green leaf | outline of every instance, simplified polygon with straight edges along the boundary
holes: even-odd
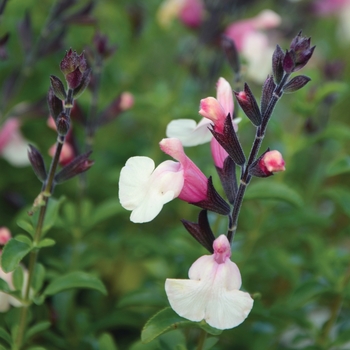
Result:
[[[28,244],[18,241],[14,237],[8,241],[3,250],[1,257],[1,266],[4,271],[8,273],[15,270],[21,260],[30,252],[31,248]]]
[[[279,200],[287,202],[297,207],[303,207],[303,200],[301,196],[294,190],[285,184],[265,179],[254,183],[248,186],[246,194],[244,199],[268,199]]]
[[[48,321],[45,321],[38,323],[33,326],[30,328],[28,330],[25,335],[25,341],[27,341],[36,334],[43,331],[47,329],[51,326],[51,323]]]
[[[127,294],[120,299],[117,304],[118,307],[142,306],[157,306],[164,307],[167,303],[167,299],[164,292],[162,293],[158,290],[149,290],[141,289],[143,290],[138,290]]]
[[[208,325],[204,320],[197,324],[200,326],[200,327],[208,333],[212,335],[220,335],[222,332],[222,330],[214,328],[209,325]]]
[[[17,290],[21,291],[22,289],[24,277],[23,268],[20,266],[18,266],[14,271],[12,276],[13,282],[13,284],[15,288],[15,290]]]
[[[54,240],[50,238],[44,238],[44,239],[40,241],[37,247],[39,248],[48,247],[52,246],[56,244],[55,240]]]
[[[115,343],[112,336],[110,334],[106,333],[105,333],[101,335],[99,339],[99,349],[108,350],[118,350],[118,348]]]
[[[219,340],[219,338],[211,337],[207,339],[206,340],[204,344],[204,348],[202,349],[207,350],[213,349],[211,348],[215,345],[216,345]]]
[[[34,236],[34,232],[35,232],[33,225],[28,221],[21,219],[17,221],[17,225],[25,231],[29,233],[32,237]]]
[[[75,271],[59,277],[53,280],[47,287],[44,292],[45,295],[53,295],[65,290],[73,288],[84,288],[93,289],[97,290],[106,295],[107,291],[105,287],[101,281],[96,277],[85,272]]]
[[[176,329],[195,326],[198,327],[198,323],[193,322],[185,319],[179,316],[169,307],[167,307],[156,314],[146,323],[141,333],[141,339],[144,344],[150,342],[162,334]]]
[[[12,345],[12,340],[10,335],[6,330],[1,327],[0,328],[0,338],[1,338],[6,341],[9,345]],[[1,346],[0,348],[1,350]]]
[[[15,239],[18,241],[25,243],[30,246],[32,246],[32,241],[28,236],[24,235],[16,235]]]
[[[340,186],[336,186],[336,187],[329,188],[326,190],[322,192],[322,194],[330,198],[336,203],[337,203],[347,216],[350,217],[350,192],[348,188]]]
[[[28,350],[47,350],[49,349],[39,346],[34,346],[32,347],[26,349]]]
[[[330,288],[321,284],[319,283],[321,282],[314,280],[316,281],[309,281],[304,283],[297,288],[291,296],[289,302],[289,304],[292,308],[299,309],[305,304],[315,297],[316,296],[329,290]]]
[[[7,282],[4,279],[0,278],[0,291],[2,291],[6,293],[10,292],[11,291],[9,287]]]
[[[62,203],[65,199],[64,195],[60,199],[50,198],[49,197],[48,206],[46,212],[42,230],[42,238],[47,232],[55,223],[58,217],[58,215],[59,209]],[[40,210],[37,210],[32,217],[33,226],[35,227],[37,226]]]
[[[0,350],[9,350],[7,349],[1,345],[0,346]]]
[[[33,277],[31,285],[34,290],[34,291],[38,291],[41,289],[44,282],[45,274],[45,269],[43,265],[39,263],[38,262],[35,266],[35,271],[34,269]]]
[[[350,156],[347,156],[347,155],[340,158],[339,158],[329,164],[326,170],[326,174],[328,177],[338,175],[350,172]]]
[[[110,200],[108,200],[98,205],[96,209],[93,212],[91,222],[92,225],[95,225],[100,222],[116,215],[122,211],[123,209],[119,202],[120,201],[116,201],[114,198]]]

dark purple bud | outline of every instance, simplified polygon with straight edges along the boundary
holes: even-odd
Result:
[[[108,37],[105,35],[100,34],[102,33],[97,32],[94,37],[93,40],[93,41],[95,48],[99,55],[105,58],[107,58],[111,56],[115,51],[116,50],[116,46],[110,46],[108,42]]]
[[[238,189],[237,185],[236,172],[236,167],[234,162],[231,157],[228,156],[225,160],[223,166],[223,168],[217,167],[216,168],[218,174],[225,193],[230,203],[233,204],[235,199],[236,194]]]
[[[212,182],[212,178],[210,176],[208,179],[207,195],[207,199],[197,202],[191,202],[190,204],[196,205],[197,206],[203,209],[209,210],[216,213],[223,215],[229,215],[230,213],[230,207],[227,203],[218,193],[215,189]]]
[[[223,133],[215,132],[215,125],[212,125],[213,129],[209,129],[215,138],[218,142],[226,151],[235,163],[241,166],[245,164],[245,156],[233,126],[232,121],[230,114],[229,113],[225,120]]]
[[[259,107],[254,96],[249,87],[247,83],[245,83],[244,86],[244,91],[238,92],[240,93],[234,92],[234,93],[240,106],[247,116],[255,126],[259,126],[261,123],[262,119]]]
[[[300,31],[296,37],[292,40],[290,47],[290,51],[292,51],[295,65],[293,72],[297,71],[304,67],[307,63],[311,57],[316,46],[310,47],[311,43],[311,38],[307,38],[302,36],[302,32]]]
[[[272,99],[273,93],[276,87],[276,85],[272,76],[268,76],[268,77],[265,81],[262,89],[261,106],[261,113],[264,118],[265,114],[265,113],[271,99]]]
[[[69,130],[70,126],[70,118],[63,112],[61,112],[59,116],[56,119],[56,123],[57,131],[59,136],[66,136]]]
[[[66,92],[63,84],[61,80],[57,77],[51,74],[50,79],[52,89],[57,97],[58,98],[63,101],[66,99]]]
[[[36,175],[41,182],[45,181],[47,177],[47,174],[43,158],[40,152],[33,146],[29,144],[28,155],[29,160]]]
[[[273,76],[276,83],[277,84],[279,84],[282,79],[283,75],[284,75],[283,64],[282,65],[284,58],[284,53],[280,46],[278,45],[277,45],[272,57],[272,66]]]
[[[91,69],[88,69],[84,71],[82,76],[80,85],[75,88],[73,93],[73,97],[76,99],[77,98],[84,92],[90,81],[91,75]]]
[[[202,210],[199,214],[198,219],[198,223],[194,223],[186,220],[181,220],[184,226],[189,233],[204,247],[211,253],[213,253],[213,244],[215,237],[210,227],[208,219],[206,210]]]
[[[86,171],[91,168],[91,167],[94,163],[92,160],[88,159],[92,152],[91,151],[86,153],[85,153],[77,157],[67,165],[59,172],[56,174],[55,179],[55,183],[59,184],[64,182],[75,176],[76,176]]]
[[[293,51],[287,50],[284,57],[283,62],[283,67],[284,71],[288,74],[291,74],[294,70],[296,65],[295,60],[295,55]]]
[[[227,36],[226,35],[222,35],[221,40],[221,44],[224,50],[227,60],[235,74],[240,74],[240,64],[239,55],[235,44],[233,40]]]
[[[66,76],[66,80],[70,89],[74,90],[76,88],[81,84],[83,76],[83,74],[79,69],[79,67],[78,67],[72,72],[67,74]]]
[[[50,86],[47,98],[50,115],[55,119],[60,115],[63,110],[63,107],[62,102],[55,94],[52,88]]]
[[[284,85],[283,89],[284,93],[291,93],[296,91],[300,89],[306,85],[311,79],[308,77],[303,75],[299,75],[291,79]]]
[[[63,74],[66,75],[74,71],[78,66],[78,57],[77,53],[70,48],[68,52],[67,50],[65,57],[63,59],[60,64],[60,68]]]

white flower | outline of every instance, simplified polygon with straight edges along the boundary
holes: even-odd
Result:
[[[241,276],[237,265],[230,260],[231,251],[229,242],[225,235],[221,235],[213,242],[214,254],[202,256],[194,262],[189,271],[189,280],[173,279],[167,279],[165,283],[165,289],[170,305],[177,314],[194,322],[198,322],[204,319],[210,326],[219,329],[229,329],[237,326],[245,320],[253,306],[253,300],[248,293],[240,291],[241,283]]]
[[[155,169],[154,161],[151,158],[138,156],[129,159],[121,170],[119,182],[119,199],[122,206],[128,210],[132,210],[130,221],[137,223],[147,222],[153,220],[161,210],[164,204],[170,201],[179,195],[183,187],[184,182],[183,171],[180,163],[168,160],[162,163]]]

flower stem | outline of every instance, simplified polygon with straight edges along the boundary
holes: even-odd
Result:
[[[196,350],[203,350],[204,348],[205,341],[207,336],[207,332],[206,331],[202,329],[200,334],[199,336],[197,348]]]
[[[237,228],[238,219],[244,196],[246,189],[250,182],[252,177],[249,173],[250,167],[256,159],[262,143],[263,139],[264,139],[267,126],[270,119],[273,111],[277,103],[283,94],[283,87],[288,80],[290,74],[285,74],[279,84],[275,89],[273,93],[271,98],[262,118],[262,122],[260,126],[256,128],[256,133],[255,137],[249,156],[246,166],[242,170],[241,178],[240,183],[237,194],[234,201],[233,208],[231,216],[230,224],[227,235],[229,242],[232,242]]]

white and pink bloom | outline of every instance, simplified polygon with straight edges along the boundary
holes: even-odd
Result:
[[[211,326],[218,329],[229,329],[237,326],[245,320],[253,307],[253,300],[249,293],[243,292],[239,290],[242,284],[240,272],[236,264],[230,260],[231,252],[230,243],[225,235],[221,235],[213,243],[214,254],[202,256],[194,262],[189,271],[189,279],[184,280],[178,279],[167,279],[165,283],[165,289],[170,304],[173,310],[179,315],[192,321],[197,322],[204,320]]]
[[[259,164],[262,170],[271,173],[285,171],[285,162],[280,152],[276,150],[272,150],[265,153],[261,160],[260,160]]]
[[[203,20],[204,16],[204,4],[202,0],[165,0],[161,5],[158,11],[157,15],[158,21],[160,25],[166,28],[170,26],[171,23],[174,18],[178,18],[184,25],[190,28],[196,28],[200,26]]]
[[[226,117],[229,112],[232,118],[234,108],[233,97],[231,86],[222,76],[217,83],[217,98],[211,97],[201,100],[199,113],[204,117],[198,124],[193,120],[189,119],[179,119],[171,121],[168,125],[166,131],[166,135],[169,137],[173,137],[177,138],[182,142],[183,146],[194,146],[209,142],[213,139],[212,135],[208,128],[210,125],[215,124],[217,127],[222,128]],[[237,132],[238,127],[237,124],[240,119],[233,120],[233,126]]]
[[[275,48],[275,44],[266,33],[265,31],[269,29],[278,27],[281,22],[280,16],[276,13],[270,10],[264,10],[255,17],[235,22],[228,26],[225,31],[225,35],[232,39],[235,43],[237,49],[243,56],[247,62],[247,76],[257,82],[263,82],[271,71],[271,57]]]
[[[24,139],[20,130],[21,125],[19,120],[15,118],[8,118],[0,129],[0,155],[8,161],[11,165],[19,167],[26,166],[30,164],[27,154],[27,150],[28,142]]]
[[[121,170],[119,182],[119,197],[121,205],[126,209],[132,211],[130,218],[131,221],[137,223],[148,222],[154,219],[160,212],[164,204],[177,197],[188,202],[198,202],[206,199],[207,188],[208,180],[195,164],[188,158],[184,152],[183,147],[180,141],[176,139],[163,139],[160,143],[161,149],[179,162],[169,161],[162,162],[156,169],[153,160],[147,157],[133,157],[129,159]]]

